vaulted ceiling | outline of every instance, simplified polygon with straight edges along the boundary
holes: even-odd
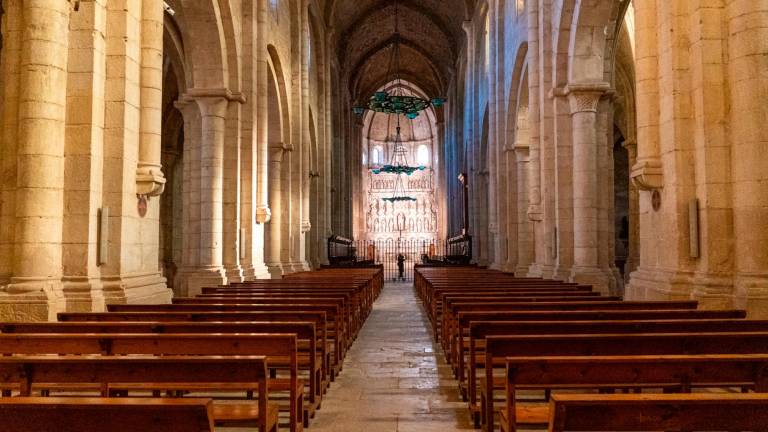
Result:
[[[442,94],[453,73],[455,62],[464,37],[462,25],[475,0],[397,0],[400,48],[400,66],[401,76],[417,85],[432,96]],[[343,74],[347,79],[353,99],[365,99],[377,88],[384,85],[394,39],[395,0],[330,0],[327,4],[327,20],[335,30],[338,58]]]

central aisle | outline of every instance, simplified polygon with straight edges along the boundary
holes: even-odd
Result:
[[[332,385],[323,401],[323,405],[309,430],[320,432],[406,432],[436,432],[473,430],[465,404],[458,397],[451,370],[433,343],[426,316],[422,311],[411,284],[389,282],[375,305],[372,313],[349,352],[340,375]]]

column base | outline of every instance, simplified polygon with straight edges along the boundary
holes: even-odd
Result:
[[[754,274],[752,275],[737,275],[734,281],[735,303],[736,307],[747,309],[749,319],[768,319],[768,274]]]
[[[36,321],[56,321],[58,312],[64,312],[64,306],[62,292],[62,283],[60,279],[46,279],[12,278],[10,284],[4,287],[0,293],[0,319],[13,322]]]
[[[271,275],[268,268],[264,263],[260,263],[252,266],[247,266],[243,268],[243,275],[244,281],[250,281],[260,279],[270,279]]]
[[[580,267],[574,266],[571,270],[568,280],[577,283],[587,285],[591,285],[595,291],[599,292],[605,295],[609,295],[615,292],[616,283],[612,273],[609,269],[603,269],[595,267]]]
[[[182,281],[181,285],[184,296],[193,297],[202,293],[202,287],[215,287],[221,285],[226,285],[228,282],[227,277],[223,268],[215,268],[207,269],[191,268],[189,269],[183,269],[180,275]]]
[[[103,290],[103,285],[100,278],[77,277],[69,277],[65,276],[62,280],[62,288],[64,308],[67,312],[102,312],[106,310],[106,302]]]
[[[286,266],[286,270],[291,269],[286,272],[289,273],[293,273],[309,271],[311,268],[309,264],[305,261],[300,261],[302,262],[293,262],[289,264]]]
[[[286,264],[278,263],[267,263],[266,265],[267,271],[269,275],[269,278],[274,279],[279,279],[285,274],[290,273],[290,270],[285,268]]]
[[[228,282],[230,283],[235,282],[243,282],[245,279],[243,268],[239,265],[235,265],[233,266],[225,267],[224,271]]]
[[[170,303],[174,293],[167,287],[166,280],[160,273],[152,272],[154,273],[132,274],[126,274],[115,276],[103,276],[101,279],[105,304],[163,304]]]
[[[519,264],[509,270],[512,271],[516,277],[529,277],[530,271],[530,265],[523,265]]]
[[[693,287],[692,273],[677,272],[673,272],[657,269],[651,269],[640,266],[637,270],[631,273],[629,283],[625,289],[625,299],[642,301],[647,300],[652,301],[657,300],[687,300],[691,299]]]

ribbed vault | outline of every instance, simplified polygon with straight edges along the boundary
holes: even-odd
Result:
[[[397,0],[397,6],[399,21],[401,49],[401,76],[423,88],[431,95],[444,94],[448,83],[453,75],[453,70],[464,35],[462,25],[475,0]],[[357,102],[365,100],[372,91],[384,84],[387,80],[386,74],[393,42],[395,4],[394,0],[332,0],[327,3],[326,17],[335,30],[338,60],[348,84],[352,98]]]

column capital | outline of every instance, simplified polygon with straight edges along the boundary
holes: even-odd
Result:
[[[225,118],[227,113],[229,102],[227,98],[216,96],[199,96],[197,97],[192,97],[191,101],[195,102],[199,107],[201,116],[206,117],[216,117]]]
[[[229,101],[241,103],[241,104],[246,102],[245,96],[239,92],[232,92],[231,90],[224,88],[215,88],[211,89],[203,88],[190,88],[181,98],[197,99],[198,98],[214,98],[218,97],[223,98]]]
[[[610,84],[603,82],[596,82],[594,83],[570,83],[563,88],[554,92],[556,96],[568,96],[570,105],[571,114],[583,112],[596,112],[599,102],[601,98],[612,93]]]

